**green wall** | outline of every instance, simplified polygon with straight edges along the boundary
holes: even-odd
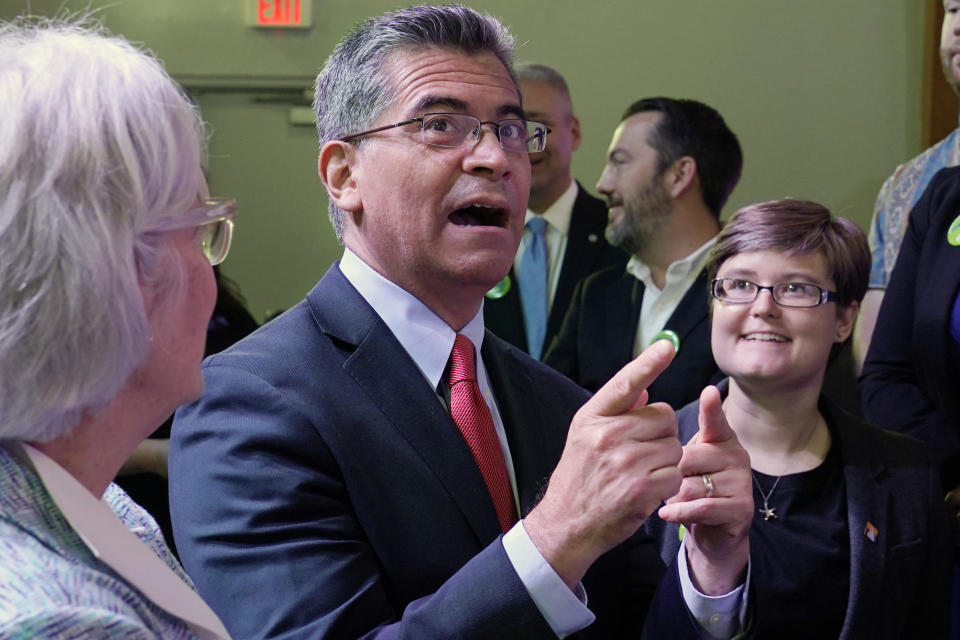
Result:
[[[790,196],[816,200],[867,227],[877,189],[894,167],[920,150],[923,3],[913,0],[613,0],[606,2],[479,0],[470,4],[501,18],[519,39],[518,59],[548,63],[566,74],[584,133],[584,143],[574,160],[575,175],[592,190],[601,169],[607,143],[621,111],[634,99],[654,95],[697,98],[717,108],[739,136],[746,156],[743,177],[724,213],[754,201]],[[287,124],[288,115],[336,42],[355,22],[401,4],[371,0],[313,0],[314,28],[308,32],[261,32],[245,26],[242,0],[110,0],[99,14],[113,30],[150,47],[164,60],[172,74],[194,90],[213,129],[209,178],[214,193],[239,197],[241,210],[235,250],[223,267],[241,286],[255,315],[294,304],[340,254],[326,219],[324,192],[316,177],[315,142],[311,127]],[[91,2],[0,0],[0,18],[8,18],[31,7],[34,13],[48,13],[62,6],[83,10]]]

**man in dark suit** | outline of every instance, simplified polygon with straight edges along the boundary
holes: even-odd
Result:
[[[668,497],[660,517],[696,525],[687,547],[667,573],[645,623],[652,637],[696,637],[728,611],[728,636],[737,628],[752,502],[748,459],[727,425],[718,402],[707,403],[700,444],[680,452],[674,413],[664,405],[645,405],[645,389],[673,354],[665,343],[654,346],[590,399],[570,381],[484,330],[481,310],[484,293],[507,273],[519,242],[529,185],[529,154],[541,151],[546,138],[542,125],[526,121],[510,68],[512,38],[497,21],[460,6],[407,8],[370,19],[339,44],[317,79],[315,103],[321,146],[318,170],[329,195],[331,217],[345,253],[303,301],[227,351],[205,361],[205,396],[178,413],[171,450],[171,511],[183,562],[196,584],[236,638],[552,638],[578,632],[597,638],[636,637],[664,565],[636,534],[641,522]],[[734,605],[722,612],[707,595]],[[683,596],[681,582],[702,592]]]
[[[633,104],[625,112],[609,147],[607,163],[596,188],[608,199],[610,219],[606,231],[607,241],[632,255],[626,268],[612,267],[596,273],[578,285],[560,331],[544,361],[588,389],[596,390],[653,341],[665,337],[673,342],[677,352],[674,361],[649,389],[650,398],[679,408],[698,397],[702,389],[718,376],[709,343],[708,288],[703,268],[719,228],[719,214],[740,176],[742,157],[739,142],[716,111],[698,101],[648,97]]]
[[[525,64],[515,68],[527,117],[550,127],[550,142],[545,152],[531,156],[531,186],[524,234],[510,273],[500,284],[487,293],[484,305],[485,326],[501,338],[540,359],[559,330],[576,285],[582,279],[606,267],[626,265],[628,255],[605,241],[604,232],[607,222],[607,211],[604,202],[590,195],[571,175],[571,156],[581,143],[580,125],[575,115],[566,80],[555,70],[542,64]],[[520,275],[523,268],[538,268],[524,263],[533,233],[528,222],[537,218],[544,219],[546,247],[543,288],[535,292]],[[541,306],[530,311],[533,302]]]

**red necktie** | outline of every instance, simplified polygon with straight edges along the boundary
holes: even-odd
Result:
[[[476,380],[474,349],[472,342],[465,336],[458,334],[453,347],[448,375],[451,415],[470,449],[488,488],[503,532],[508,531],[517,520],[515,505],[502,452],[490,412],[482,396]]]

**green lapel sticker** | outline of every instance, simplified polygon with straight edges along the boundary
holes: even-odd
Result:
[[[958,215],[951,224],[947,233],[947,237],[948,243],[952,246],[960,246],[960,215]]]
[[[680,343],[680,339],[677,333],[671,330],[663,330],[655,335],[650,344],[652,344],[659,340],[669,340],[673,345],[675,353],[679,352]]]
[[[486,292],[485,297],[495,300],[503,297],[511,290],[512,282],[509,273],[508,275],[487,292]]]

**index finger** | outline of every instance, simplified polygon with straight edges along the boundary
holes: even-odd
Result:
[[[705,443],[721,443],[736,436],[729,424],[722,409],[722,402],[719,390],[713,385],[705,387],[700,396],[698,425],[699,423],[698,441]]]
[[[667,340],[658,340],[614,375],[586,404],[594,415],[613,416],[622,414],[635,408],[646,389],[672,361],[675,351],[672,343]]]

